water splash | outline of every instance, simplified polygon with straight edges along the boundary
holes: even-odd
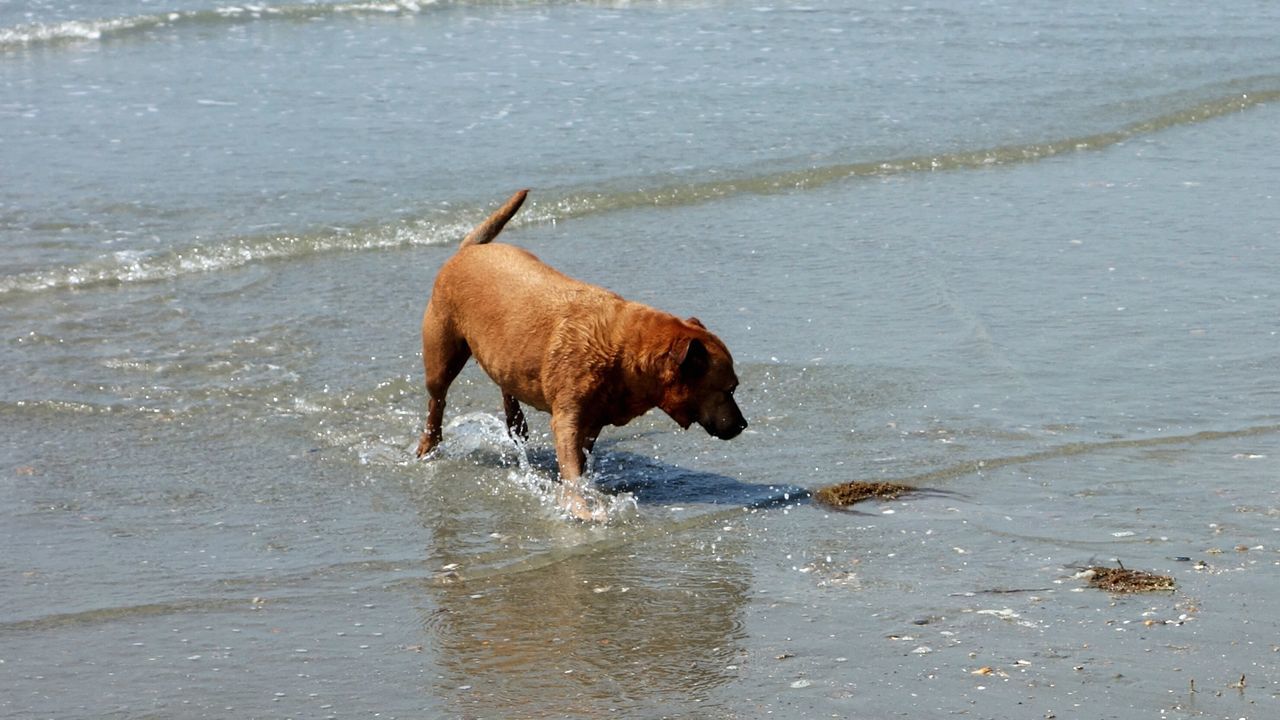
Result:
[[[441,456],[455,459],[487,453],[497,453],[501,462],[515,465],[507,471],[507,486],[517,488],[537,498],[544,509],[564,518],[568,518],[568,513],[559,501],[560,482],[553,475],[530,460],[528,444],[511,438],[503,420],[489,413],[476,412],[459,416],[447,424],[445,429],[446,441],[436,450]],[[616,523],[634,516],[639,509],[632,493],[607,494],[593,487],[591,471],[575,485],[587,502],[588,510],[604,517],[604,524]],[[497,494],[503,489],[496,486],[491,492]]]

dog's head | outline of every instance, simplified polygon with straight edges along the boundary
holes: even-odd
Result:
[[[727,440],[737,436],[748,426],[734,398],[738,382],[731,356],[726,346],[695,318],[689,318],[675,336],[666,357],[668,378],[660,407],[685,430],[695,421],[710,435]]]

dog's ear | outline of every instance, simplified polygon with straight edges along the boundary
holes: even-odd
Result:
[[[704,343],[699,339],[692,337],[683,338],[677,348],[677,358],[681,378],[687,381],[702,377],[708,370],[710,363],[709,353]]]
[[[695,326],[702,329],[706,329],[705,325],[696,317],[689,317],[686,321],[687,323]]]

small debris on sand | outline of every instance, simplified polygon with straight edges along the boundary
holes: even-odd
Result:
[[[820,488],[811,495],[814,500],[823,504],[835,507],[846,507],[870,498],[875,498],[885,500],[893,500],[906,493],[915,492],[916,488],[904,484],[889,482],[876,482],[855,481]]]
[[[1114,593],[1127,593],[1169,591],[1175,590],[1175,581],[1170,577],[1124,568],[1122,564],[1118,569],[1092,565],[1077,576],[1088,578],[1088,586]]]

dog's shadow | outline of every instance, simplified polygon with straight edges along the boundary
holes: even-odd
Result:
[[[597,489],[610,494],[630,493],[639,505],[672,506],[691,504],[735,506],[757,508],[804,501],[811,495],[807,489],[795,485],[759,484],[750,483],[722,474],[670,464],[654,457],[619,449],[613,442],[597,448],[589,476]]]
[[[750,507],[758,508],[807,501],[811,491],[795,485],[768,485],[748,483],[726,475],[674,465],[652,457],[617,448],[618,441],[603,441],[598,444],[588,462],[587,478],[595,489],[610,495],[630,494],[640,506],[714,505]],[[554,448],[545,447],[525,447],[525,454],[530,468],[549,477],[557,477],[558,469]]]
[[[728,476],[668,464],[652,457],[618,449],[609,443],[593,462],[590,476],[596,488],[609,494],[630,493],[638,504],[659,506],[690,504],[722,505],[758,508],[801,503],[814,505],[824,510],[854,515],[877,516],[877,512],[869,512],[852,507],[858,500],[883,501],[899,500],[901,495],[916,498],[942,497],[946,498],[963,497],[961,493],[938,488],[905,486],[901,490],[882,497],[873,491],[858,499],[842,505],[819,501],[815,496],[819,491],[846,485],[875,486],[887,484],[873,481],[837,484],[821,489],[809,489],[794,485],[770,485],[747,483]],[[553,469],[555,460],[553,451],[547,456]]]
[[[674,465],[653,457],[621,449],[618,440],[606,440],[598,443],[588,462],[587,479],[597,491],[610,495],[629,494],[639,506],[703,505],[756,508],[802,503],[820,505],[823,509],[858,515],[872,514],[851,507],[855,499],[842,507],[814,500],[815,490],[789,484],[758,484],[745,482],[726,475]],[[451,435],[437,452],[457,459],[465,457],[483,466],[506,467],[519,466],[537,476],[539,483],[551,483],[559,474],[554,447],[543,444],[517,443],[510,438],[502,421],[493,415],[477,413],[459,419],[450,425]],[[911,487],[906,491],[913,496],[952,496],[957,494],[947,490]]]

